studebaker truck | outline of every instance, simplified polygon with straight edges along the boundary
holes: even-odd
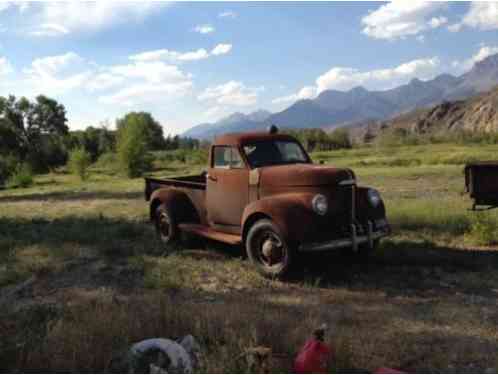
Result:
[[[145,197],[150,203],[150,219],[154,223],[160,239],[166,246],[180,240],[182,231],[229,244],[244,246],[249,258],[266,277],[282,277],[299,264],[299,256],[312,252],[322,252],[341,249],[355,253],[369,253],[378,245],[380,239],[391,232],[386,216],[384,204],[378,191],[372,188],[357,186],[356,177],[352,170],[313,163],[303,146],[292,136],[279,133],[275,126],[268,132],[223,135],[215,139],[210,149],[208,171],[200,175],[162,179],[146,178]]]

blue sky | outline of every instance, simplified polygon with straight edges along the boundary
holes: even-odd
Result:
[[[132,110],[150,111],[163,125],[166,133],[179,133],[196,124],[214,121],[235,111],[246,113],[261,108],[276,111],[282,110],[298,99],[314,97],[326,89],[346,90],[361,85],[369,89],[386,89],[409,81],[415,77],[429,79],[440,73],[460,74],[485,57],[498,51],[498,3],[458,3],[401,1],[390,3],[311,3],[265,3],[221,2],[215,3],[115,2],[59,2],[35,3],[0,1],[0,95],[34,96],[44,94],[56,98],[67,107],[70,128],[79,129],[108,120],[112,125],[115,119]]]

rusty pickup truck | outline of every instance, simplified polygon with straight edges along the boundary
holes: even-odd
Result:
[[[179,241],[181,231],[234,245],[243,244],[249,258],[263,275],[271,277],[282,277],[298,264],[298,257],[307,253],[341,249],[358,254],[371,252],[390,231],[383,202],[377,190],[358,186],[353,170],[314,164],[302,145],[292,136],[279,133],[275,126],[268,132],[223,135],[215,139],[210,149],[208,171],[200,175],[163,179],[146,178],[145,197],[150,203],[150,218],[155,224],[159,238],[165,245]]]

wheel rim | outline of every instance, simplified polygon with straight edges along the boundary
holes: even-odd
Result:
[[[274,232],[269,230],[264,231],[258,236],[256,245],[257,245],[259,261],[265,266],[271,268],[276,268],[280,266],[285,263],[287,256],[287,252],[285,247],[282,241],[278,235]]]
[[[171,234],[171,224],[168,216],[164,213],[160,213],[160,214],[158,218],[158,224],[157,228],[160,235],[165,239],[169,239],[169,238]]]

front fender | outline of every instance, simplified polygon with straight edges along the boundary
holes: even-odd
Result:
[[[264,217],[269,217],[277,226],[286,240],[292,243],[297,243],[302,240],[308,227],[312,222],[315,214],[312,210],[311,205],[311,200],[315,194],[307,193],[287,193],[279,195],[267,197],[250,203],[244,210],[242,217],[242,223],[243,233],[246,234],[250,227],[254,222],[253,218]]]
[[[368,193],[369,187],[357,187],[357,217],[361,222],[365,222],[368,220],[372,220],[385,219],[386,215],[385,205],[382,199],[381,203],[376,207],[372,207],[368,200]]]

